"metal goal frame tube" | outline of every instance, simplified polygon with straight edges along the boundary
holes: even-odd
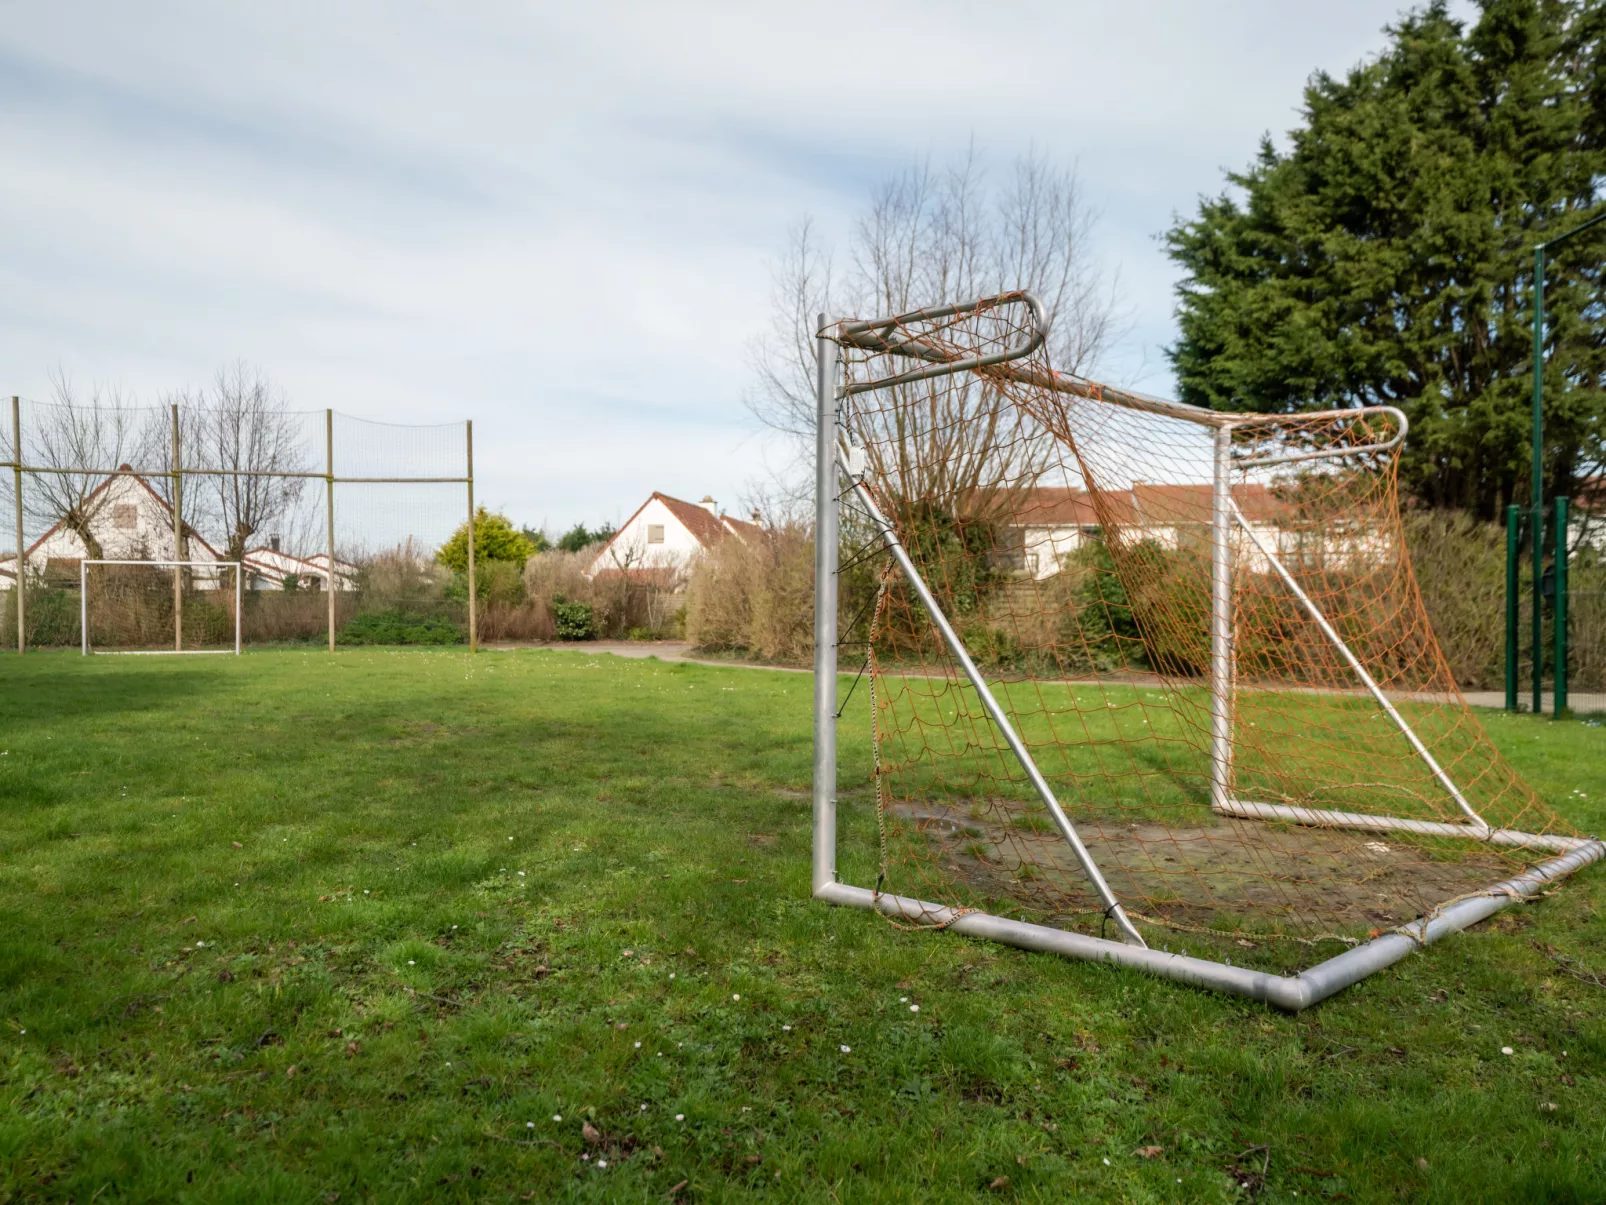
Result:
[[[1071,847],[1084,872],[1105,907],[1106,914],[1114,920],[1130,945],[1145,946],[1144,940],[1126,914],[1031,755],[917,569],[889,520],[884,516],[861,479],[850,474],[853,492],[858,496],[948,648],[979,697],[989,717],[1025,771],[1034,790],[1044,804],[1061,835]]]
[[[890,317],[842,323],[833,338],[860,349],[930,361],[932,365],[877,380],[850,383],[842,392],[845,397],[881,388],[996,366],[1030,355],[1045,343],[1049,321],[1041,301],[1030,291],[1018,290],[944,306],[930,307]],[[947,352],[916,335],[890,339],[892,332],[912,322],[930,321],[1012,305],[1026,305],[1032,317],[1032,330],[1023,343],[999,351],[955,359]]]
[[[1233,661],[1232,634],[1231,554],[1230,539],[1232,510],[1230,457],[1232,429],[1223,425],[1213,432],[1214,456],[1212,498],[1211,656],[1210,661],[1211,767],[1210,793],[1212,808],[1219,810],[1232,796],[1232,665]]]
[[[837,691],[839,506],[836,443],[840,346],[827,332],[830,319],[823,313],[818,316],[816,403],[816,474],[814,638],[814,745],[812,815],[812,889],[816,896],[836,881]]]
[[[1473,807],[1394,706],[1364,666],[1328,621],[1323,613],[1302,589],[1276,553],[1249,523],[1238,506],[1229,496],[1228,502],[1237,523],[1266,558],[1283,582],[1322,631],[1339,651],[1371,694],[1459,808],[1475,824],[1477,837],[1485,837],[1493,830]]]
[[[26,653],[26,570],[27,550],[25,544],[23,488],[23,455],[20,416],[20,398],[14,395],[11,400],[12,436],[14,461],[12,465],[14,485],[16,555],[14,560],[15,578],[14,588],[17,631],[17,650],[20,655]]]
[[[1606,856],[1606,843],[1592,838],[1574,849],[1475,895],[1457,899],[1428,916],[1337,955],[1294,976],[1280,976],[1187,955],[1176,954],[978,912],[966,912],[941,905],[840,884],[828,884],[815,894],[830,903],[879,911],[883,914],[1025,949],[1136,969],[1194,986],[1239,995],[1292,1013],[1307,1008],[1453,933],[1463,930],[1501,910],[1536,896],[1549,885]]]
[[[1553,852],[1567,852],[1588,843],[1588,839],[1504,829],[1481,831],[1471,829],[1466,824],[1354,813],[1330,809],[1229,799],[1215,810],[1220,814],[1243,818],[1285,822],[1314,827],[1340,828],[1376,832],[1406,832],[1420,835],[1472,839],[1494,846],[1537,849]]]

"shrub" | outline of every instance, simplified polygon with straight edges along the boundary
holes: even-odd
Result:
[[[559,593],[552,597],[551,606],[555,619],[557,639],[565,641],[579,641],[596,639],[598,633],[594,609],[590,603],[569,600]]]
[[[448,645],[465,643],[465,633],[449,620],[437,615],[423,615],[397,608],[360,613],[344,625],[337,634],[337,643],[347,645]]]
[[[508,561],[483,561],[476,564],[476,591],[478,599],[485,605],[515,606],[524,601],[526,593],[522,566]]]
[[[693,570],[685,608],[686,639],[705,650],[734,652],[778,663],[805,664],[812,656],[813,539],[800,524],[766,529],[762,537],[744,542],[731,538],[698,560]]]

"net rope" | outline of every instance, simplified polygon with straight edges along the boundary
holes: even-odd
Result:
[[[1368,451],[1394,433],[1387,415],[1294,415],[1230,428],[1230,807],[1213,810],[1210,679],[1214,428],[1114,401],[1099,384],[1055,375],[1042,350],[1022,362],[865,389],[911,369],[910,357],[844,341],[842,433],[863,460],[863,480],[1124,908],[1142,924],[1192,933],[1350,942],[1408,922],[1553,856],[1556,850],[1484,841],[1446,783],[1492,828],[1563,841],[1578,834],[1539,799],[1495,749],[1458,690],[1430,626],[1413,574],[1400,516],[1397,449]],[[842,613],[871,612],[842,631],[843,643],[868,643],[880,871],[876,889],[952,909],[979,909],[1083,928],[1107,912],[1031,784],[851,488],[843,495]],[[915,320],[880,331],[883,348],[914,340],[952,360],[1017,347],[1029,334],[1024,306],[1001,306],[935,321]],[[1309,612],[1314,606],[1391,701],[1442,771],[1436,775]],[[1249,805],[1367,818],[1375,830],[1232,814]],[[1410,831],[1401,821],[1458,827],[1445,832]],[[1276,562],[1310,600],[1301,604]]]

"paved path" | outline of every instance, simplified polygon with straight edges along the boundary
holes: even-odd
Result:
[[[488,651],[512,651],[520,649],[544,649],[589,655],[608,654],[633,659],[657,658],[663,661],[702,665],[721,668],[754,669],[796,673],[811,673],[813,669],[690,656],[690,643],[674,641],[578,641],[574,642],[502,642],[482,644],[481,649]]]
[[[662,661],[704,665],[723,668],[758,669],[797,673],[813,673],[809,668],[767,665],[731,660],[721,660],[692,656],[690,643],[673,641],[594,641],[596,642],[498,643],[481,645],[486,651],[509,651],[517,649],[542,649],[590,655],[607,654],[636,659],[656,657]],[[1480,691],[1465,693],[1465,700],[1473,706],[1502,709],[1505,701],[1503,691]],[[1444,696],[1428,696],[1402,692],[1391,695],[1392,698],[1422,701],[1444,701]],[[1552,697],[1548,693],[1542,698],[1546,714],[1552,709]],[[1101,685],[1111,680],[1074,682],[1072,685]],[[1524,705],[1529,696],[1524,694],[1519,701]],[[1154,685],[1154,682],[1138,682],[1139,685]],[[1365,694],[1358,689],[1353,692],[1332,692]]]

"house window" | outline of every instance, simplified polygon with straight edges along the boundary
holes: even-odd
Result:
[[[119,504],[113,507],[113,520],[116,529],[125,531],[137,529],[137,507],[132,504]]]
[[[658,544],[662,545],[665,541],[665,526],[662,524],[649,524],[647,527],[647,542],[649,545]]]

